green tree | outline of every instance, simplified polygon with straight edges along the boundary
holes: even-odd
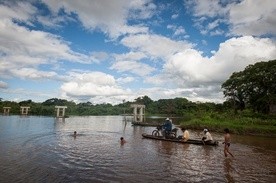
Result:
[[[263,113],[269,113],[269,106],[276,103],[276,70],[276,60],[266,62],[259,62],[253,65],[248,66],[242,71],[233,73],[228,80],[225,81],[222,85],[223,91],[226,98],[227,96],[227,100],[231,102],[236,110],[238,109],[243,110],[246,105],[251,108],[255,111]]]

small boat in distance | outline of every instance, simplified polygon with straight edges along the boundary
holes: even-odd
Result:
[[[203,145],[218,146],[218,141],[203,142],[202,140],[190,139],[186,141],[182,141],[182,140],[176,138],[172,139],[167,139],[162,136],[155,136],[143,133],[142,135],[144,138],[157,140],[166,141],[179,143],[190,144]]]

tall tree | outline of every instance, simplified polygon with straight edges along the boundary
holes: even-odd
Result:
[[[228,80],[225,81],[222,85],[223,90],[225,97],[227,97],[229,101],[232,101],[235,109],[244,109],[245,105],[247,105],[255,111],[265,113],[269,113],[269,106],[276,103],[276,60],[265,62],[259,62],[253,65],[248,66],[242,71],[233,73]]]

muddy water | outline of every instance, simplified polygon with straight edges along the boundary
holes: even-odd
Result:
[[[270,138],[233,135],[233,140],[230,148],[235,158],[225,158],[223,154],[223,144],[216,147],[202,146],[190,144],[181,144],[150,140],[141,138],[141,133],[151,133],[154,127],[134,127],[129,123],[124,123],[121,116],[79,117],[70,117],[64,121],[46,117],[0,116],[0,182],[124,182],[276,182],[276,143],[275,138]],[[191,138],[201,138],[200,133],[196,131],[190,131]],[[222,142],[223,134],[213,134],[213,138]],[[127,143],[122,145],[118,142],[121,136],[125,137]],[[71,135],[76,130],[78,134],[76,138]]]

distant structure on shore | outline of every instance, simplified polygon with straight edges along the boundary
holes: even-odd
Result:
[[[27,116],[30,109],[30,107],[28,106],[20,106],[20,114],[23,115]]]
[[[3,107],[3,115],[9,115],[10,113],[10,111],[11,107]]]
[[[65,118],[65,108],[66,110],[67,106],[55,106],[56,112],[56,117],[59,118]]]
[[[133,114],[134,122],[145,122],[145,105],[135,104],[131,104],[131,108],[133,108]]]

